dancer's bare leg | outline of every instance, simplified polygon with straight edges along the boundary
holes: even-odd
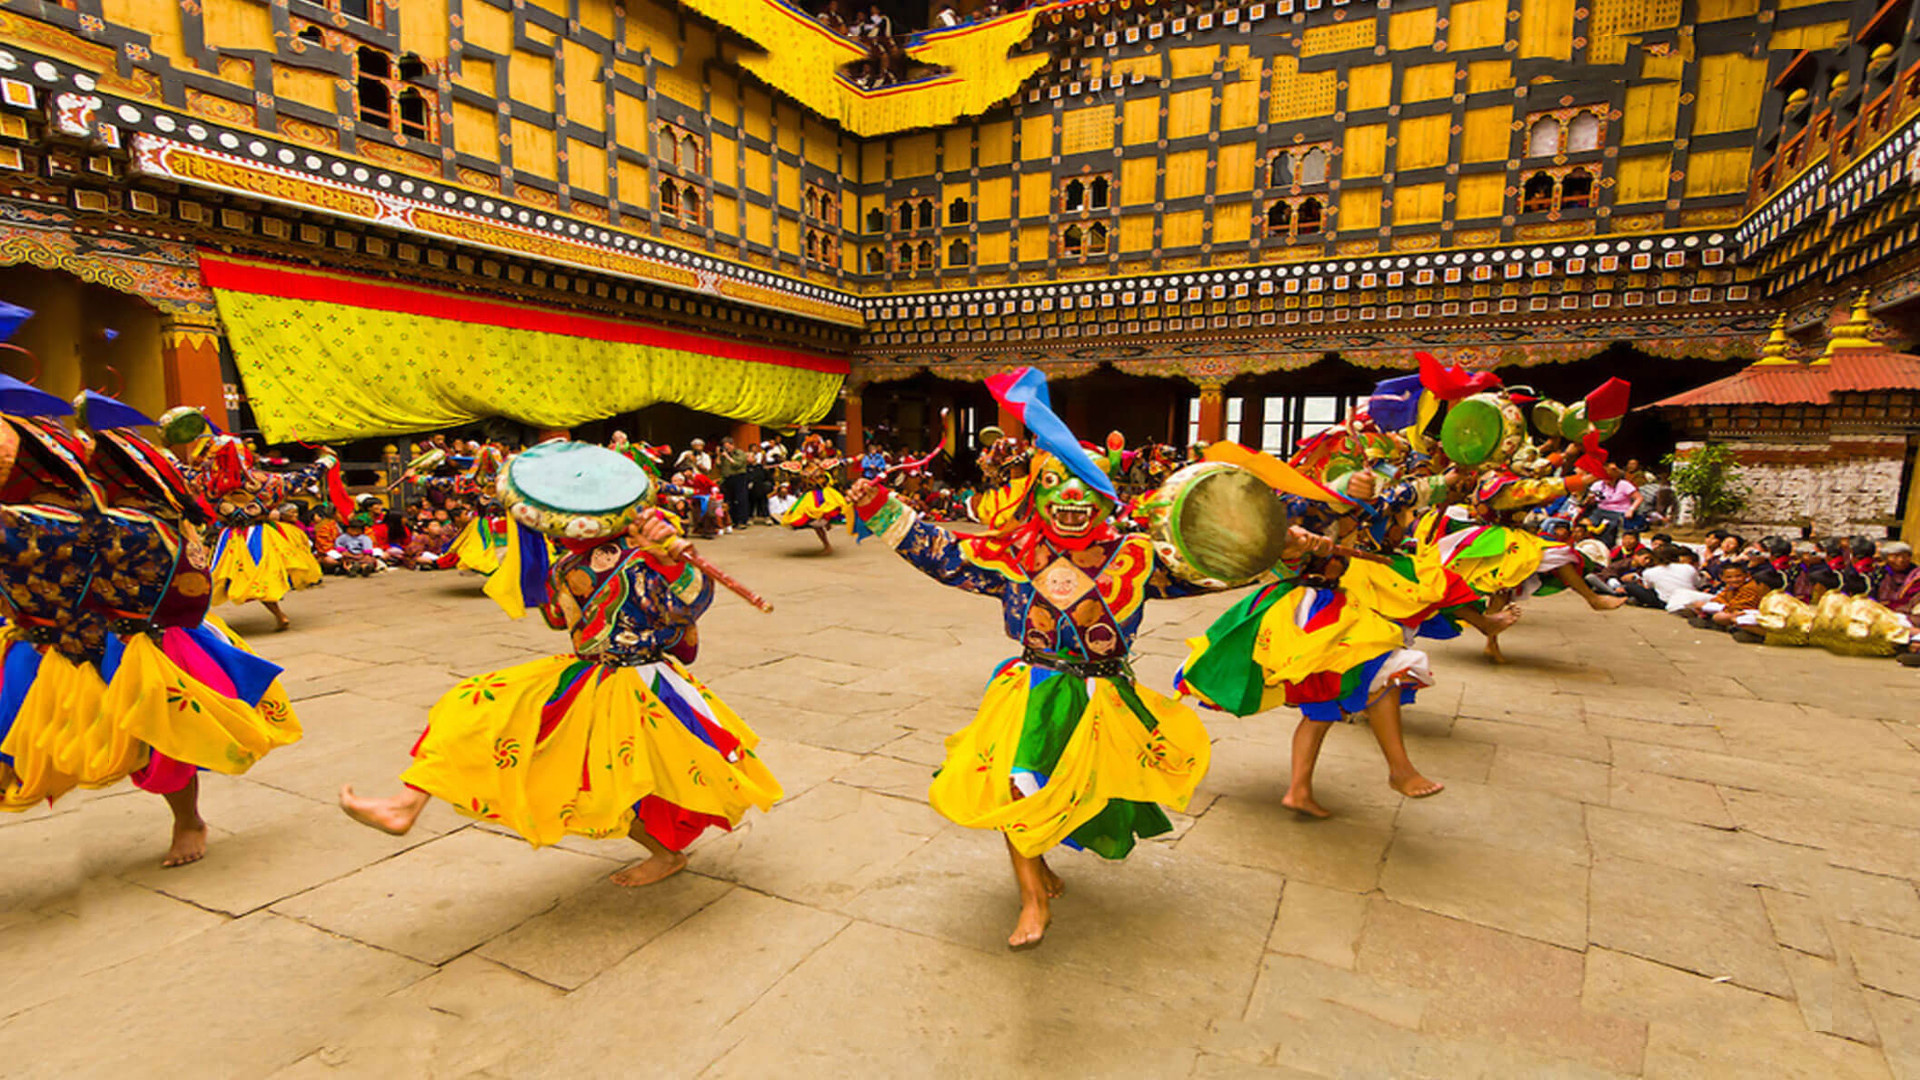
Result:
[[[1020,948],[1040,943],[1050,921],[1049,891],[1040,859],[1021,855],[1007,838],[1007,846],[1021,897],[1021,910],[1016,926],[1008,941],[1010,948]]]
[[[1500,609],[1495,610],[1490,602],[1487,612],[1482,612],[1470,607],[1463,610],[1462,619],[1484,635],[1486,640],[1484,652],[1489,661],[1497,664],[1506,663],[1506,659],[1501,651],[1498,640],[1500,633],[1512,626],[1521,616],[1520,606],[1506,604],[1503,597]]]
[[[1629,598],[1622,596],[1601,596],[1594,591],[1577,568],[1571,565],[1562,565],[1553,571],[1554,576],[1583,597],[1591,609],[1598,611],[1612,610],[1624,606]]]
[[[173,816],[172,836],[169,850],[162,864],[163,868],[172,868],[196,862],[203,858],[207,849],[208,829],[198,810],[198,779],[196,775],[182,789],[163,795]]]
[[[1322,745],[1330,728],[1328,723],[1303,718],[1297,726],[1292,738],[1291,768],[1289,786],[1281,801],[1283,805],[1300,813],[1319,818],[1329,817],[1330,813],[1314,800],[1312,792],[1312,777]]]
[[[431,798],[424,790],[409,786],[398,796],[384,799],[367,798],[356,795],[351,785],[342,786],[339,802],[342,809],[356,821],[393,835],[404,835],[411,829]]]
[[[1065,882],[1058,874],[1052,871],[1043,856],[1036,859],[1049,898],[1057,898],[1063,895],[1066,890]]]
[[[637,815],[629,830],[629,837],[643,846],[650,856],[642,862],[611,875],[610,880],[617,885],[635,887],[653,884],[677,873],[686,867],[688,860],[684,853],[672,851],[649,834]]]
[[[1402,727],[1400,692],[1398,687],[1389,687],[1367,710],[1369,722],[1389,766],[1389,783],[1393,789],[1410,798],[1430,796],[1443,790],[1444,785],[1426,778],[1413,766],[1406,751]]]
[[[290,626],[290,620],[276,601],[262,600],[261,604],[276,618],[276,631],[286,631]]]
[[[822,525],[816,525],[812,526],[822,544],[825,552],[831,553],[832,547],[827,528]]]

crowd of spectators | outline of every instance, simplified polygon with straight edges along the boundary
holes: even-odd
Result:
[[[906,82],[912,76],[911,63],[906,51],[910,30],[898,29],[880,4],[871,4],[863,10],[857,0],[828,0],[814,15],[820,24],[861,44],[867,49],[867,56],[853,68],[852,79],[861,88],[878,88]],[[1030,6],[1023,0],[991,1],[967,15],[962,15],[951,1],[942,3],[933,15],[933,29],[945,29],[994,18]]]

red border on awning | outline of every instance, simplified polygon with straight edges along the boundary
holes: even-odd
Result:
[[[583,315],[535,303],[511,303],[480,299],[451,291],[390,282],[382,279],[327,270],[319,271],[231,260],[202,251],[199,264],[206,283],[214,289],[325,303],[601,341],[677,350],[715,357],[801,369],[842,376],[849,374],[850,362],[821,355],[624,321]]]

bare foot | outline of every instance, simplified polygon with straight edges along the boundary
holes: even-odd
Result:
[[[196,820],[189,824],[175,823],[170,848],[162,864],[162,868],[172,868],[187,865],[201,860],[205,856],[208,839],[208,829],[203,820]]]
[[[1019,949],[1037,945],[1041,940],[1050,922],[1050,911],[1045,897],[1038,897],[1031,901],[1023,901],[1019,918],[1015,928],[1008,940],[1010,948]]]
[[[354,820],[392,835],[404,835],[411,829],[429,798],[425,792],[410,788],[401,795],[387,799],[364,798],[356,795],[351,785],[343,785],[339,799],[340,807]]]
[[[685,869],[688,861],[685,854],[677,852],[665,852],[652,856],[633,866],[611,875],[610,879],[614,884],[627,887],[638,887],[656,883]]]
[[[1522,608],[1517,605],[1508,605],[1496,611],[1489,610],[1484,617],[1487,626],[1483,629],[1490,631],[1489,636],[1496,636],[1500,632],[1510,627],[1521,618]]]
[[[1409,798],[1422,798],[1436,794],[1444,789],[1444,785],[1426,778],[1417,771],[1403,776],[1390,776],[1389,785],[1396,791]]]
[[[1589,605],[1592,610],[1599,611],[1613,610],[1622,607],[1628,602],[1628,598],[1623,596],[1601,596],[1596,594],[1588,600]]]
[[[1302,814],[1321,819],[1329,818],[1331,813],[1315,801],[1310,793],[1297,793],[1290,790],[1281,800],[1283,806]]]
[[[1487,637],[1483,652],[1487,660],[1494,664],[1504,664],[1508,662],[1501,649],[1497,636]]]
[[[1066,888],[1064,880],[1058,875],[1045,863],[1044,859],[1040,859],[1040,871],[1045,885],[1046,893],[1049,898],[1057,898],[1065,894]]]

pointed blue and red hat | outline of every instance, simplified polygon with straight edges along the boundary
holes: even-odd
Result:
[[[1068,427],[1053,411],[1045,374],[1033,367],[1020,367],[1007,372],[987,377],[986,385],[996,400],[1019,418],[1038,448],[1056,457],[1068,471],[1108,498],[1118,501],[1118,495],[1109,477],[1097,465]]]

